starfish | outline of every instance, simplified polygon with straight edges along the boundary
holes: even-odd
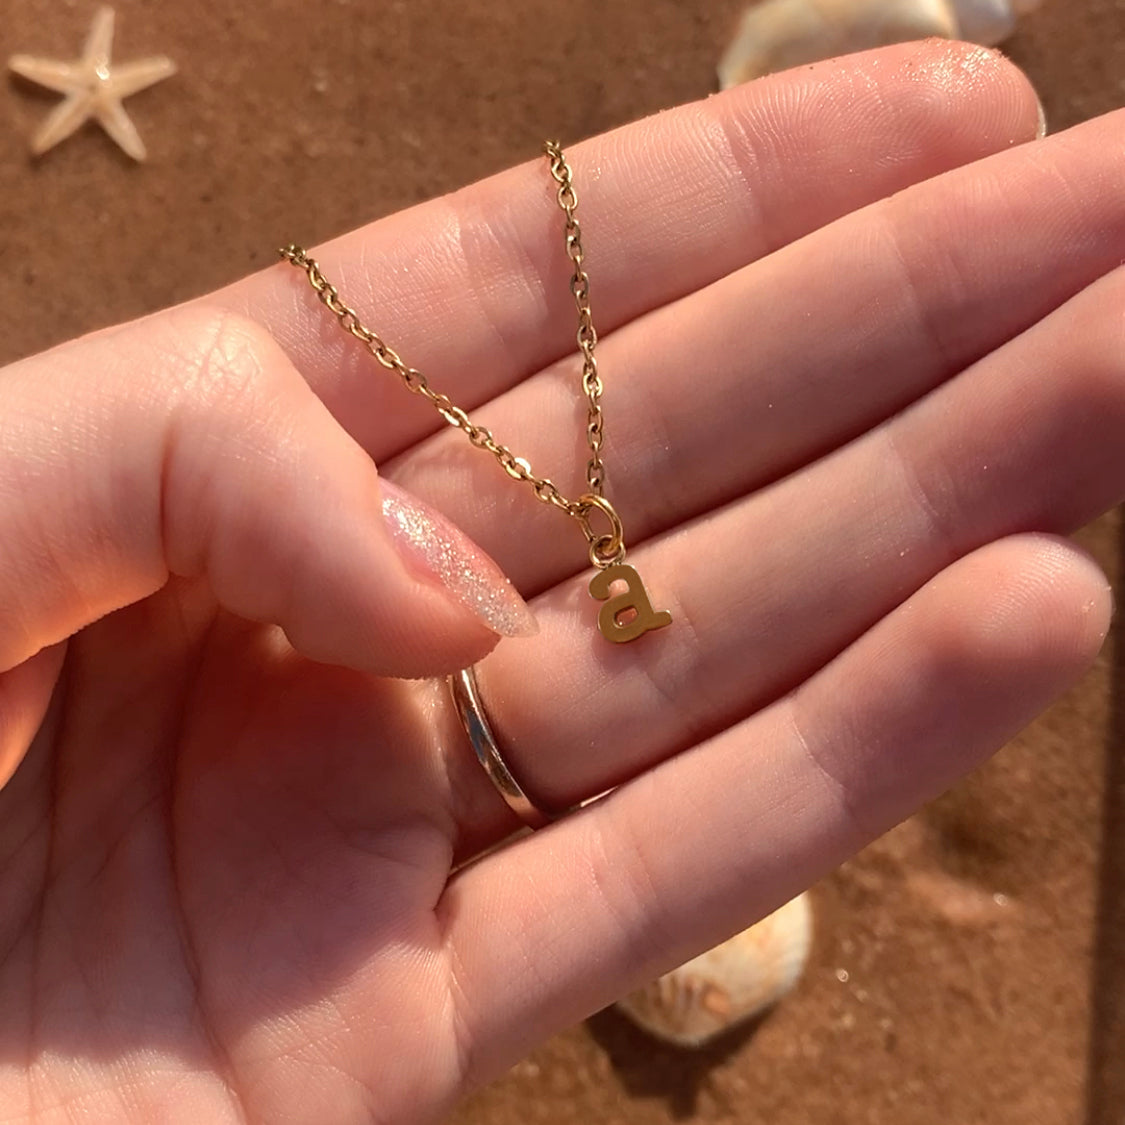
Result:
[[[65,95],[64,101],[55,108],[32,139],[32,151],[38,156],[68,137],[90,119],[96,120],[127,155],[140,162],[146,158],[145,146],[122,104],[124,99],[174,74],[176,67],[170,59],[162,56],[151,57],[111,68],[110,59],[114,28],[114,10],[103,6],[95,15],[81,58],[73,62],[62,62],[22,55],[9,58],[9,69],[31,82]]]

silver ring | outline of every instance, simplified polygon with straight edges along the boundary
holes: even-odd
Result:
[[[515,779],[504,760],[486,715],[479,691],[474,668],[469,667],[448,677],[448,683],[457,714],[478,759],[490,780],[508,806],[524,824],[533,829],[541,828],[558,818],[534,803]]]

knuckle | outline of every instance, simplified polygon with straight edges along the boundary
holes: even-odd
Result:
[[[623,818],[609,828],[597,820],[591,820],[576,852],[575,868],[593,896],[601,903],[603,916],[611,922],[612,944],[621,950],[630,965],[646,965],[663,960],[665,950],[675,944],[668,922],[672,910],[646,826],[628,818]],[[620,862],[623,855],[630,856],[627,865]]]
[[[174,398],[211,408],[234,401],[242,401],[259,397],[270,374],[288,366],[271,362],[279,347],[266,330],[255,322],[219,307],[196,306],[173,310],[165,316],[163,345],[168,361],[159,365],[160,374],[166,382],[166,389]]]
[[[1118,419],[1125,413],[1125,310],[1125,266],[1104,277],[1089,291],[1076,323],[1072,323],[1061,339],[1063,362],[1070,368],[1065,384],[1069,393],[1079,396],[1084,407]]]
[[[245,536],[217,544],[209,533],[216,520],[230,514],[232,483],[248,461],[255,461],[272,448],[271,428],[275,427],[281,395],[277,380],[298,376],[271,337],[260,325],[221,308],[192,305],[167,312],[151,335],[156,352],[151,375],[158,385],[148,393],[159,398],[166,421],[161,431],[159,480],[161,539],[167,567],[177,574],[209,573],[219,585],[238,549],[247,547]]]

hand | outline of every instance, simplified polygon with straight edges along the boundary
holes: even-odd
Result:
[[[572,148],[604,376],[610,487],[639,570],[675,625],[630,646],[609,646],[596,632],[578,530],[509,479],[343,335],[296,272],[282,264],[201,302],[88,338],[7,368],[0,379],[0,669],[0,908],[1,1100],[7,1121],[393,1122],[429,1120],[554,1031],[767,913],[980,762],[1084,671],[1104,638],[1111,606],[1105,577],[1061,538],[1125,494],[1125,373],[1122,356],[1125,232],[1120,114],[1034,143],[1038,108],[1026,80],[995,55],[957,44],[905,46],[773,77]],[[538,158],[511,172],[368,227],[317,252],[327,273],[409,362],[570,492],[584,464],[568,273],[545,164]],[[536,637],[502,642],[479,666],[483,691],[514,772],[543,804],[563,806],[632,778],[613,797],[451,875],[454,865],[508,836],[517,825],[476,765],[439,682],[397,679],[441,673],[483,658],[497,638],[389,529],[374,461],[384,478],[448,515],[512,577],[540,623]],[[522,633],[522,608],[484,561],[470,557],[493,624]]]

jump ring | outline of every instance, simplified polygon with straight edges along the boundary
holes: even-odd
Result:
[[[576,500],[574,513],[591,548],[597,544],[600,556],[616,561],[615,556],[624,555],[624,538],[622,521],[610,501],[603,496],[589,493]],[[609,520],[610,529],[608,534],[597,532],[590,523],[590,514],[595,510],[600,512]],[[603,562],[594,565],[610,565]]]
[[[615,542],[613,534],[604,534],[589,544],[589,557],[592,565],[600,569],[622,562],[625,556],[625,544],[621,541]]]

